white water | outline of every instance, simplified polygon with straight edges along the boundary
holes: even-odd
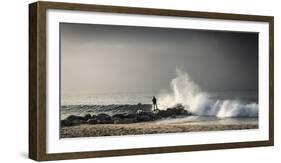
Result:
[[[158,95],[159,108],[163,108],[172,107],[178,104],[182,104],[185,108],[194,114],[202,116],[230,117],[258,117],[258,103],[245,103],[238,100],[217,100],[211,99],[209,94],[201,90],[201,88],[192,80],[188,74],[177,69],[177,77],[172,80],[170,84],[172,92]]]

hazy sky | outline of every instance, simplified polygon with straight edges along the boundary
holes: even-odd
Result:
[[[141,27],[102,25],[72,24],[60,23],[61,39],[61,83],[62,93],[66,92],[87,91],[95,93],[110,92],[157,92],[163,89],[168,89],[171,79],[175,77],[177,67],[182,70],[188,72],[191,77],[203,90],[210,91],[237,90],[257,90],[258,84],[258,34],[252,33],[225,32],[182,29]]]

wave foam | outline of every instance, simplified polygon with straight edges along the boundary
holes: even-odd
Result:
[[[159,96],[159,104],[160,108],[172,107],[178,104],[181,104],[188,110],[192,113],[197,115],[206,116],[229,117],[258,117],[258,103],[243,103],[238,100],[217,100],[211,99],[208,93],[202,91],[200,87],[192,80],[188,74],[177,69],[177,77],[172,80],[170,84],[172,91],[171,93],[161,94]]]

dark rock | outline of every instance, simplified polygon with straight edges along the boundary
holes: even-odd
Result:
[[[156,119],[155,114],[151,112],[138,112],[140,113],[136,114],[136,119],[135,117],[136,121],[140,122],[151,121],[152,121]]]
[[[80,120],[82,119],[77,119],[73,121],[70,121],[74,124],[72,125],[76,125],[85,124],[86,122],[84,119]]]
[[[122,120],[123,118],[124,120],[124,118],[123,114],[116,114],[112,116],[112,120],[114,124]]]
[[[72,124],[73,125],[77,125],[82,124],[87,122],[85,121],[84,117],[73,115],[71,115],[64,120],[66,120],[70,121]]]
[[[80,120],[84,120],[84,118],[80,116],[72,115],[69,116],[65,119],[71,121]]]
[[[98,122],[96,118],[92,118],[94,119],[88,119],[87,122],[89,124],[97,124]]]
[[[125,124],[139,122],[155,121],[155,120],[163,118],[176,118],[182,116],[187,116],[192,114],[186,110],[185,110],[184,106],[180,105],[177,105],[171,108],[167,108],[166,110],[147,111],[143,110],[143,107],[143,106],[147,104],[138,104],[139,108],[142,108],[137,110],[136,108],[133,109],[128,113],[117,112],[112,116],[109,115],[104,113],[96,115],[87,114],[84,116],[71,115],[66,118],[66,119],[61,121],[61,126],[63,127],[67,126],[71,126],[83,124],[113,124]],[[124,106],[127,110],[131,105],[124,105]],[[113,109],[117,106],[112,105]],[[149,106],[151,105],[146,105]],[[85,107],[87,106],[82,106]]]
[[[175,109],[177,115],[181,115],[186,116],[191,115],[191,112],[190,112],[184,108],[185,107],[180,104],[176,105],[173,109]]]
[[[85,121],[86,121],[92,118],[91,114],[87,114],[83,117]]]
[[[165,110],[159,110],[156,115],[158,115],[159,117],[168,118],[166,117],[176,118],[178,116],[186,116],[191,115],[191,113],[184,109],[185,108],[181,105],[176,105],[176,106],[172,108],[168,108]]]
[[[67,120],[61,120],[61,127],[64,127],[73,126],[73,123],[71,121]]]
[[[135,121],[135,119],[125,118],[126,119],[122,119],[121,123],[125,124],[134,123]]]
[[[170,116],[169,112],[165,110],[158,110],[160,111],[156,114],[160,117],[163,118],[164,117],[165,118]]]
[[[186,110],[181,110],[180,112],[180,116],[181,115],[187,116],[192,114]]]
[[[136,116],[136,114],[129,114],[126,113],[122,114],[116,114],[112,116],[112,119],[115,124],[124,124],[133,123],[137,120],[135,120]]]
[[[123,118],[125,119],[116,119],[114,120],[114,124],[128,124],[136,122],[135,121],[135,119]]]
[[[147,115],[138,115],[136,118],[137,122],[141,122],[152,121],[151,117]]]
[[[128,113],[124,114],[124,118],[131,119],[135,119],[136,118],[136,114],[126,114]]]
[[[179,115],[179,110],[175,108],[169,108],[166,110],[170,116],[172,116]]]
[[[125,114],[116,114],[112,116],[112,118],[117,119],[124,119],[125,118]]]
[[[107,120],[111,119],[111,116],[107,114],[103,113],[99,114],[95,117],[98,119],[107,119]]]
[[[102,113],[103,114],[98,114],[96,118],[98,123],[101,124],[108,124],[113,123],[112,117],[106,114]]]

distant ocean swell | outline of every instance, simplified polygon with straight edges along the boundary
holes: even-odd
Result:
[[[151,111],[152,105],[150,104],[129,105],[128,104],[122,105],[117,105],[113,104],[115,105],[63,105],[61,108],[61,119],[65,119],[67,117],[71,115],[74,115],[83,116],[87,114],[96,115],[101,113],[105,113],[111,116],[115,114],[123,114],[125,113],[130,114],[134,113],[135,114],[138,110],[147,111]]]

